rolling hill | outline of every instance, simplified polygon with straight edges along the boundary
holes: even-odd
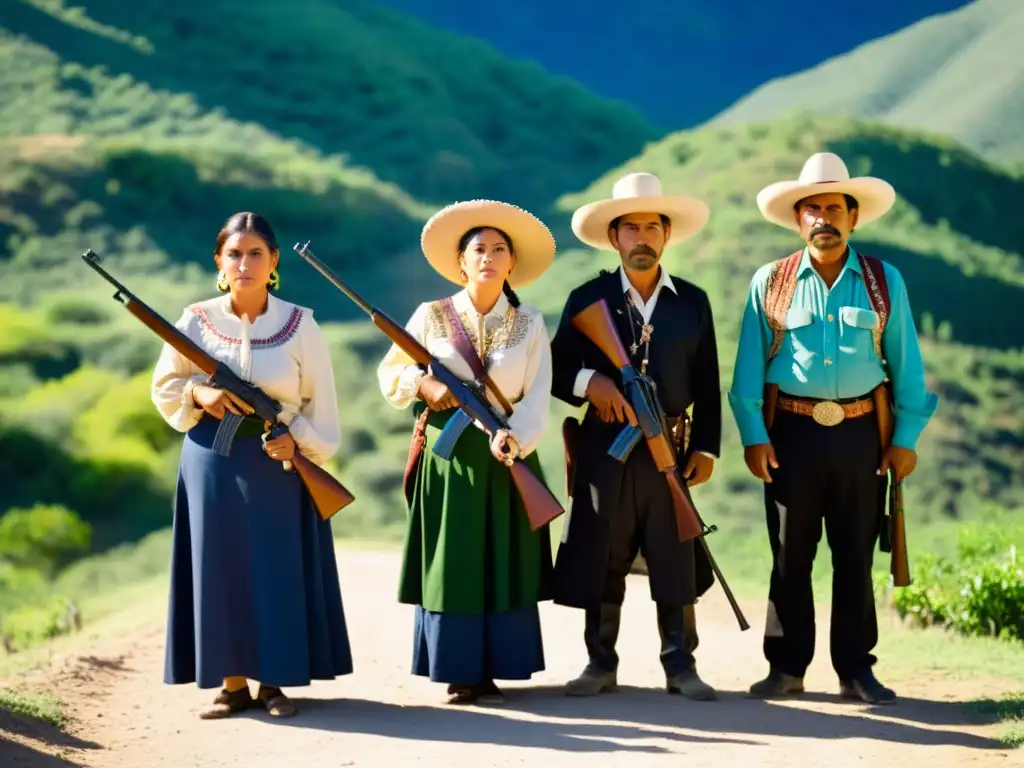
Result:
[[[587,184],[610,164],[622,162],[661,134],[635,108],[596,96],[570,80],[553,76],[535,64],[508,59],[483,42],[440,30],[370,0],[294,0],[285,6],[271,0],[210,0],[199,6],[151,1],[90,0],[87,11],[44,0],[6,1],[0,26],[6,30],[7,46],[31,42],[50,54],[32,53],[30,63],[19,63],[20,51],[4,57],[18,74],[13,82],[5,72],[3,97],[14,87],[19,99],[0,101],[0,124],[4,133],[84,133],[105,135],[139,131],[192,140],[217,128],[222,118],[256,124],[286,140],[295,140],[326,155],[342,155],[348,164],[372,169],[376,178],[393,183],[418,200],[444,204],[461,197],[497,197],[540,209],[561,192]],[[259,136],[238,138],[237,146],[249,149]]]
[[[741,122],[770,120],[799,108],[826,116],[846,115],[951,137],[992,160],[1009,164],[1024,161],[1024,60],[1024,4],[1016,0],[976,0],[964,8],[928,18],[900,31],[867,43],[798,74],[766,82],[709,122],[713,125],[733,125]]]
[[[551,72],[573,78],[597,94],[631,103],[656,123],[672,129],[691,128],[706,121],[768,80],[797,73],[871,40],[898,31],[924,17],[962,7],[967,0],[857,0],[854,13],[838,7],[813,13],[787,12],[780,3],[761,0],[689,0],[685,3],[643,2],[624,7],[604,0],[495,0],[473,3],[462,0],[381,0],[385,5],[415,15],[430,24],[484,40],[508,56],[535,61]]]

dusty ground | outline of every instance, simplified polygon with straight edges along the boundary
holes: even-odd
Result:
[[[159,621],[89,647],[86,653],[59,660],[32,682],[55,689],[71,705],[69,734],[7,718],[0,721],[0,766],[43,768],[54,766],[458,766],[556,765],[561,766],[721,766],[953,766],[1024,765],[1024,750],[1007,751],[994,739],[995,727],[971,721],[952,700],[993,693],[993,681],[954,684],[920,677],[886,678],[902,696],[899,705],[882,708],[839,702],[824,642],[806,680],[810,693],[801,701],[766,703],[744,699],[745,688],[765,672],[760,646],[764,610],[758,602],[743,605],[752,628],[741,634],[718,587],[698,607],[700,672],[720,693],[720,702],[689,702],[663,692],[654,614],[644,577],[631,576],[620,641],[620,692],[591,699],[571,699],[562,695],[561,684],[582,669],[582,613],[545,604],[543,614],[548,669],[528,684],[506,685],[507,702],[501,707],[455,708],[442,703],[444,687],[409,675],[412,611],[394,600],[399,561],[393,553],[341,552],[342,582],[356,665],[353,676],[290,691],[301,710],[292,720],[274,721],[257,711],[225,721],[199,721],[195,712],[213,696],[192,686],[168,687],[162,684],[163,627]],[[819,638],[828,638],[825,617],[819,617]]]

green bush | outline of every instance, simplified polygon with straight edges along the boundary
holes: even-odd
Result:
[[[0,562],[9,562],[19,567],[35,569],[51,577],[59,568],[75,556],[88,551],[91,537],[91,527],[82,521],[75,513],[59,505],[37,505],[30,509],[10,509],[0,520]]]
[[[1020,522],[999,524],[991,523],[967,527],[960,532],[955,555],[947,558],[928,553],[919,557],[912,569],[912,585],[893,593],[892,604],[899,616],[919,626],[944,626],[966,635],[986,635],[1014,641],[1024,641],[1024,560],[1017,547],[1024,527]],[[885,585],[880,579],[875,586],[882,589]]]
[[[68,634],[81,628],[81,613],[75,602],[63,596],[55,595],[39,602],[30,604],[4,614],[0,619],[0,638],[7,649],[17,651],[25,650],[46,640]]]

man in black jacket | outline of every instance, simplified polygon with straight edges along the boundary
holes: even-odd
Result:
[[[639,550],[645,557],[662,642],[661,659],[669,692],[700,700],[716,699],[715,691],[697,676],[694,656],[697,640],[693,603],[713,584],[713,574],[701,546],[678,540],[669,488],[642,440],[622,464],[606,454],[625,422],[636,423],[636,417],[623,394],[620,373],[599,349],[571,325],[572,317],[602,297],[606,301],[620,337],[635,366],[653,379],[661,404],[673,427],[683,477],[690,487],[709,480],[720,448],[721,406],[717,348],[712,314],[707,294],[692,283],[669,275],[659,264],[665,246],[693,237],[707,222],[709,211],[703,202],[692,197],[663,195],[656,175],[635,172],[616,182],[611,199],[585,205],[574,213],[573,230],[581,241],[596,248],[618,250],[622,264],[616,271],[604,271],[570,293],[552,344],[554,396],[574,406],[589,404],[569,454],[571,502],[556,563],[555,603],[585,609],[584,639],[590,661],[580,676],[567,684],[569,695],[591,695],[616,688],[618,659],[615,649],[626,577]]]

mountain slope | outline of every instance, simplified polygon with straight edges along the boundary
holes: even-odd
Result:
[[[730,386],[741,313],[751,276],[758,267],[801,246],[797,236],[762,220],[754,199],[767,183],[796,176],[807,156],[817,150],[837,151],[847,162],[853,175],[874,174],[891,181],[900,195],[889,216],[855,234],[852,241],[859,249],[893,263],[905,277],[918,327],[922,331],[930,387],[941,396],[939,412],[921,440],[919,468],[908,486],[908,508],[919,521],[939,514],[971,515],[988,501],[1024,506],[1024,442],[1019,429],[1024,420],[1024,329],[1006,321],[1024,301],[1024,220],[1008,221],[1001,212],[1006,201],[1024,197],[1024,180],[992,168],[964,149],[903,131],[840,118],[797,118],[773,123],[710,128],[676,134],[649,148],[643,155],[612,171],[583,192],[562,198],[565,211],[608,194],[615,179],[625,172],[644,170],[659,173],[667,190],[696,195],[708,201],[712,212],[708,227],[694,239],[670,250],[664,260],[670,271],[702,286],[711,296],[719,342],[723,390]],[[722,465],[713,482],[697,490],[712,515],[723,513],[757,520],[761,503],[759,487],[746,470],[733,421],[727,416]],[[552,313],[561,310],[563,279],[576,285],[598,266],[616,266],[615,256],[578,252],[564,254],[555,274],[531,296]]]
[[[61,132],[131,131],[155,121],[170,132],[195,131],[196,110],[257,124],[287,139],[296,139],[326,154],[339,154],[421,200],[446,204],[454,198],[497,197],[540,209],[566,189],[582,187],[611,164],[622,162],[660,134],[634,108],[595,96],[570,80],[554,77],[536,65],[509,60],[484,43],[445,32],[369,0],[294,0],[286,5],[268,0],[209,0],[201,5],[147,1],[91,0],[87,12],[66,10],[61,3],[24,0],[6,3],[1,25],[54,52],[70,81],[24,111],[5,110],[3,131],[18,133],[37,132],[40,117],[62,124]],[[195,105],[156,113],[128,100],[132,81],[191,100]],[[101,100],[75,64],[122,84],[121,104],[108,92]],[[76,92],[90,102],[86,110],[72,108]],[[31,73],[22,68],[24,85],[31,85]]]
[[[677,129],[701,124],[767,80],[799,72],[867,41],[895,32],[927,15],[948,11],[964,5],[967,0],[858,0],[854,13],[839,8],[825,13],[828,31],[822,31],[823,14],[781,11],[780,4],[761,0],[690,0],[684,3],[650,2],[631,4],[629,8],[604,0],[495,0],[473,3],[462,0],[380,0],[388,6],[413,14],[436,26],[483,39],[507,55],[536,61],[549,71],[574,78],[595,92],[631,103],[658,124]]]
[[[1024,59],[1024,4],[1016,0],[977,0],[960,10],[925,19],[901,31],[864,45],[804,72],[764,84],[710,121],[714,125],[770,120],[796,108],[824,115],[848,115],[948,136],[994,160],[1006,162],[1024,160]]]

